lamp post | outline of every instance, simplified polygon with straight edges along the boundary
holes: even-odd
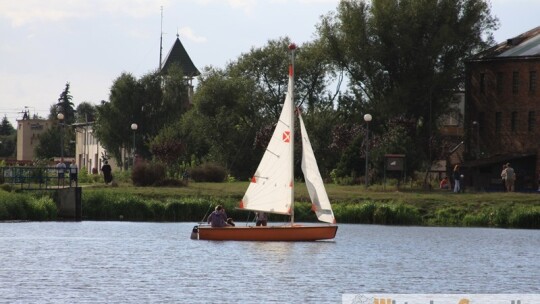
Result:
[[[369,123],[370,123],[372,119],[372,115],[368,114],[365,114],[363,118],[366,123],[366,133],[365,162],[365,184],[366,190],[369,184],[368,179],[368,173],[369,167],[368,163],[369,153]]]
[[[133,154],[132,152],[133,164],[132,162],[133,168],[135,165],[135,148],[136,130],[138,129],[138,125],[136,123],[132,123],[131,126],[132,131],[133,129]]]
[[[476,159],[478,159],[480,155],[479,140],[479,128],[480,126],[478,121],[473,121],[472,123],[473,125],[475,141],[475,153]]]
[[[63,151],[64,147],[63,143],[64,135],[64,124],[63,122],[64,118],[64,114],[62,113],[58,113],[57,116],[58,121],[59,119],[59,124],[61,128],[60,147],[61,156],[61,160],[62,164],[64,160],[63,157]]]

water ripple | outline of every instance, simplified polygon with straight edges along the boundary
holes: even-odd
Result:
[[[279,303],[339,303],[343,293],[539,293],[538,280],[540,276],[540,234],[536,231],[524,230],[404,227],[353,225],[340,225],[335,241],[298,243],[288,243],[193,241],[189,237],[193,223],[81,222],[77,223],[46,222],[42,223],[0,223],[0,303]]]

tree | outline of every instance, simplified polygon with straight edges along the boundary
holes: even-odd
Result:
[[[110,154],[118,161],[122,159],[121,154],[124,148],[129,150],[133,148],[133,132],[130,127],[132,123],[136,123],[138,127],[136,134],[136,153],[146,158],[151,158],[149,144],[162,128],[169,126],[180,119],[182,115],[188,108],[187,84],[181,69],[177,66],[169,69],[167,75],[161,75],[157,73],[150,73],[138,79],[128,73],[123,73],[114,81],[110,92],[109,101],[103,101],[97,108],[97,122],[95,126],[96,135]]]
[[[16,148],[16,131],[5,115],[0,124],[0,157],[11,157],[15,156]]]
[[[68,124],[72,124],[75,120],[75,114],[74,105],[72,101],[73,97],[71,96],[69,91],[71,83],[67,82],[64,91],[60,95],[58,99],[58,103],[56,104],[57,110],[55,111],[51,111],[50,115],[54,115],[51,119],[56,119],[56,114],[63,113],[64,117],[64,123]]]
[[[62,147],[65,151],[66,146],[61,147],[61,133],[60,126],[54,126],[39,135],[39,142],[34,149],[35,158],[40,159],[51,159],[61,155],[60,150]],[[65,153],[64,156],[69,155]],[[65,145],[65,139],[64,142]]]
[[[191,155],[196,155],[199,162],[210,161],[223,165],[234,175],[242,179],[252,175],[265,149],[281,111],[287,89],[288,79],[288,66],[290,62],[288,46],[291,42],[287,37],[276,40],[270,40],[264,47],[251,49],[250,53],[242,54],[237,60],[230,63],[225,70],[208,68],[202,73],[194,98],[194,109],[184,117],[182,127],[182,141],[185,145],[185,160],[189,159]],[[326,91],[327,84],[333,81],[330,63],[323,55],[322,46],[317,42],[311,42],[298,47],[295,65],[295,99],[298,106],[304,108],[306,125],[317,131],[309,134],[314,147],[327,147],[328,135],[328,125],[332,123],[333,112],[331,98],[336,95]],[[323,113],[324,119],[317,119],[318,112]]]
[[[97,107],[89,102],[82,102],[77,106],[76,110],[75,121],[79,123],[90,122],[96,121],[95,120],[97,113]]]
[[[154,137],[150,143],[150,149],[155,159],[167,166],[166,167],[168,176],[179,178],[184,170],[183,166],[186,162],[185,151],[185,147],[182,141],[181,129],[178,123],[171,126],[167,126],[162,129],[156,137]]]
[[[279,117],[285,94],[287,90],[289,57],[288,46],[292,43],[289,38],[281,38],[277,40],[269,40],[267,44],[260,48],[252,48],[250,52],[241,55],[239,59],[228,66],[226,73],[234,77],[246,77],[254,81],[262,95],[263,100],[259,101],[262,113],[273,120]],[[295,96],[297,106],[306,106],[309,112],[319,108],[333,107],[331,96],[336,96],[326,89],[330,83],[334,82],[335,78],[330,61],[324,53],[324,48],[320,41],[314,41],[298,46],[296,53],[295,68]]]
[[[4,116],[1,123],[0,124],[0,135],[12,135],[16,131],[15,129],[9,121],[7,117],[8,116]]]
[[[225,71],[210,68],[206,70],[200,78],[200,84],[194,98],[194,108],[182,121],[182,136],[186,145],[186,162],[191,155],[197,156],[199,162],[213,162],[221,164],[228,169],[235,175],[243,178],[252,174],[253,158],[253,139],[260,123],[263,119],[260,102],[263,98],[255,83],[249,78],[237,76],[228,76]]]
[[[348,74],[351,93],[358,102],[363,103],[364,111],[372,113],[379,123],[400,116],[413,120],[425,122],[417,135],[426,155],[432,133],[436,128],[438,117],[447,112],[450,105],[447,101],[456,90],[463,88],[464,59],[493,43],[492,31],[497,28],[497,19],[490,16],[490,6],[486,0],[411,0],[407,1],[391,0],[345,0],[340,2],[336,12],[325,16],[318,28],[321,39],[325,44],[328,52],[334,63]]]
[[[75,115],[74,104],[72,101],[73,97],[70,94],[70,84],[68,81],[58,99],[58,103],[51,105],[48,118],[55,123],[53,127],[39,135],[39,142],[35,148],[35,156],[40,159],[49,159],[59,155],[70,156],[75,156],[75,132],[69,126],[75,122]],[[57,115],[61,112],[64,116],[63,121],[58,120]]]
[[[131,132],[130,125],[135,122],[134,115],[140,113],[141,106],[139,103],[141,99],[139,94],[140,88],[136,79],[133,75],[126,73],[122,73],[113,83],[109,97],[111,102],[102,101],[97,108],[98,113],[94,131],[97,137],[108,152],[111,155],[118,161],[122,160],[122,148],[130,146]]]

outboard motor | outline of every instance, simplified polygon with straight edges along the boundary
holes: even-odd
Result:
[[[198,240],[198,226],[194,226],[194,227],[191,234],[191,239],[194,240]]]

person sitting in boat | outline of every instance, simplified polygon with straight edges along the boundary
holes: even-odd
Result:
[[[257,215],[256,226],[267,226],[267,222],[268,218],[267,214],[264,212],[257,212]]]
[[[208,223],[210,223],[212,227],[220,227],[231,226],[231,225],[227,223],[228,218],[222,205],[217,205],[215,209],[216,210],[212,212],[208,218]]]

